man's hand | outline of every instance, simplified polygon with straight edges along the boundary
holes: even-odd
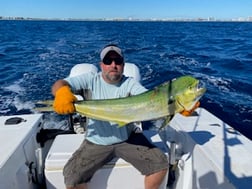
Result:
[[[192,109],[187,111],[188,110],[184,110],[181,112],[180,113],[185,116],[190,116],[194,111],[194,110],[200,106],[200,102],[198,101],[194,106]]]
[[[69,86],[63,86],[56,91],[55,96],[54,102],[53,105],[54,110],[59,114],[70,114],[75,112],[75,108],[73,103],[78,99],[73,95]]]

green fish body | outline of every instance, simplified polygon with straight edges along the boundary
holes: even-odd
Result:
[[[160,118],[167,117],[169,119],[176,113],[180,112],[184,110],[190,110],[195,105],[205,92],[207,90],[204,88],[199,88],[199,80],[196,79],[190,76],[183,76],[178,78],[164,83],[154,88],[154,89],[138,95],[122,98],[117,99],[95,100],[90,100],[78,102],[75,103],[75,107],[77,112],[83,115],[94,119],[108,121],[117,123],[119,126],[123,126],[129,123],[142,121],[153,120]]]
[[[166,118],[164,125],[162,127],[166,125],[175,114],[181,112],[185,110],[191,110],[207,90],[203,87],[199,87],[199,80],[191,76],[183,76],[164,83],[154,88],[154,89],[138,95],[115,99],[95,100],[89,100],[76,102],[75,105],[76,112],[77,112],[84,116],[95,119],[100,120],[108,121],[116,123],[120,126],[123,126],[129,123],[159,119],[160,118]],[[38,111],[51,111],[54,109],[52,107],[53,101],[48,100],[37,103],[47,105],[47,107],[39,107],[35,109]]]

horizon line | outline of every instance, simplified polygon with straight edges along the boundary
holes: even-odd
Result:
[[[251,22],[252,20],[252,16],[246,17],[247,18],[242,17],[238,18],[222,19],[220,19],[213,17],[204,18],[200,17],[196,18],[39,18],[29,17],[11,16],[0,16],[0,20],[43,20],[47,21],[45,20],[51,21],[49,20],[60,21],[244,21]]]

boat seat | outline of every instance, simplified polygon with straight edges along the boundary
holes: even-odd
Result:
[[[120,158],[115,158],[106,164],[101,168],[97,171],[91,180],[88,184],[88,189],[130,189],[136,189],[143,188],[144,176],[136,169],[132,165]],[[67,135],[58,135],[55,139],[47,155],[45,162],[46,189],[64,188],[64,180],[62,172],[64,166],[68,160],[71,156],[81,144],[84,139],[85,134],[71,134]],[[159,134],[153,131],[144,131],[145,136],[155,145],[157,146],[168,156],[167,152],[168,150],[166,146],[161,139]],[[164,180],[160,189],[166,189],[167,177]]]
[[[92,72],[94,73],[98,72],[98,68],[95,65],[86,63],[82,63],[74,65],[70,71],[69,77],[72,77],[77,76],[81,74]],[[140,82],[141,78],[139,69],[136,65],[132,63],[127,63],[126,61],[124,68],[124,72],[123,74],[128,77],[132,77],[136,80]]]
[[[79,63],[81,64],[76,64],[75,67],[74,65],[70,71],[69,77],[72,77],[77,76],[82,74],[91,72],[95,73],[99,71],[98,70],[96,66],[92,64],[84,63]]]
[[[131,63],[125,63],[124,69],[124,73],[123,73],[125,76],[134,78],[136,81],[141,82],[141,77],[139,69],[135,64]]]

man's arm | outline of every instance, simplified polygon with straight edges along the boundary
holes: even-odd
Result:
[[[62,80],[57,80],[53,85],[51,90],[53,95],[55,96],[57,91],[59,91],[57,90],[64,86],[70,86],[68,82],[64,80],[60,79]]]

